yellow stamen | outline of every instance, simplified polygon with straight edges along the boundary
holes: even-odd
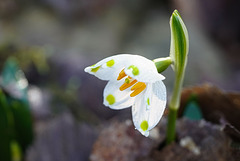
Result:
[[[134,86],[131,89],[131,91],[134,91],[129,95],[132,97],[134,97],[140,93],[146,88],[146,84],[142,82],[138,82],[138,84],[136,79],[132,79],[129,75],[125,80],[125,83],[121,84],[123,85],[119,87],[120,91],[122,91],[132,86]],[[120,80],[126,76],[127,76],[123,69],[119,74],[118,78],[116,79],[119,80]]]
[[[138,81],[136,80],[130,80],[130,82],[128,83],[124,83],[120,88],[119,87],[120,91],[122,91],[130,87]]]
[[[132,97],[134,97],[140,93],[146,88],[146,84],[144,82],[143,85],[133,91],[130,95]],[[140,81],[139,83],[141,83]]]
[[[119,80],[120,80],[126,76],[127,76],[124,71],[124,68],[119,74],[118,78],[116,79]]]
[[[144,85],[146,84],[142,82],[139,82],[135,84],[131,89],[132,91],[137,89],[143,86]]]

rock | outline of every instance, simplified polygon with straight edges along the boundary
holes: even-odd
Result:
[[[232,141],[222,130],[221,126],[215,125],[205,121],[204,120],[200,121],[191,121],[187,119],[180,119],[177,123],[177,133],[178,139],[180,143],[187,138],[191,139],[192,142],[199,151],[198,153],[193,152],[187,147],[180,145],[175,142],[169,145],[156,149],[152,149],[151,153],[145,158],[140,161],[143,161],[155,160],[160,161],[201,161],[224,160],[233,161],[237,159],[237,155],[233,156],[233,150],[230,145]]]
[[[153,139],[142,136],[136,129],[135,131],[132,121],[128,120],[124,122],[119,122],[115,121],[111,123],[110,124],[109,126],[103,129],[102,130],[98,139],[94,144],[92,153],[89,160],[94,161],[133,161],[140,157],[142,157],[147,156],[150,151],[156,143]]]
[[[181,103],[179,112],[180,116],[182,116],[184,108],[188,102],[191,97],[194,96],[201,109],[204,118],[209,121],[220,124],[221,119],[224,119],[239,130],[240,130],[239,118],[240,114],[240,94],[235,92],[225,92],[214,86],[210,84],[204,84],[204,85],[187,88],[184,89],[181,96]]]
[[[143,137],[136,129],[135,131],[131,121],[119,122],[114,121],[107,127],[103,129],[94,145],[90,158],[91,161],[119,161],[117,160],[126,161],[173,161],[201,161],[224,160],[232,161],[236,160],[239,155],[239,150],[234,149],[231,147],[232,139],[224,133],[221,126],[207,122],[203,120],[199,121],[193,121],[186,119],[180,119],[177,123],[177,141],[169,145],[165,145],[164,141],[166,132],[166,118],[162,118],[158,126],[154,129],[150,131],[150,138]],[[151,137],[154,131],[159,133],[159,137]],[[184,145],[183,142],[187,140],[191,146]]]

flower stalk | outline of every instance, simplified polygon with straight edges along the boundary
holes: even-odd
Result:
[[[170,56],[173,62],[173,63],[172,67],[175,73],[175,80],[174,87],[171,100],[169,104],[169,112],[167,130],[167,144],[169,144],[175,140],[176,130],[175,131],[176,124],[177,114],[180,103],[181,91],[185,73],[185,70],[187,62],[187,57],[189,49],[189,39],[187,30],[185,25],[178,11],[176,10],[175,10],[172,15],[170,19],[171,37]]]

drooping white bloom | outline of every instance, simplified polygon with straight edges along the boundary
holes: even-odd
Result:
[[[132,116],[134,124],[137,130],[139,130],[143,135],[148,136],[151,129],[155,127],[161,118],[163,114],[166,104],[166,90],[165,86],[162,81],[165,77],[158,73],[154,62],[141,56],[137,55],[124,54],[120,54],[106,58],[91,66],[85,68],[84,71],[94,75],[100,79],[109,81],[105,88],[103,93],[104,97],[103,101],[104,105],[117,110],[126,108],[132,106]]]

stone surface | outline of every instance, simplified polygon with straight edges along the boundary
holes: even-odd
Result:
[[[193,121],[186,119],[182,119],[178,120],[177,125],[177,141],[169,145],[165,145],[164,141],[165,137],[166,119],[163,117],[159,124],[154,130],[155,132],[157,131],[159,137],[153,137],[153,131],[151,131],[149,138],[143,137],[138,131],[134,130],[131,121],[121,122],[113,122],[107,127],[103,129],[99,137],[95,143],[90,158],[91,161],[138,161],[185,161],[209,161],[216,160],[225,161],[223,160],[234,161],[238,159],[239,152],[231,146],[232,142],[231,138],[225,134],[222,130],[222,126],[210,123],[203,120],[199,121]],[[184,147],[179,144],[182,140],[186,140],[186,138],[189,138],[194,146],[192,146],[200,150],[196,153],[191,148],[184,146]]]
[[[220,120],[225,120],[235,127],[239,130],[240,130],[239,118],[240,114],[240,95],[239,93],[229,92],[225,92],[214,86],[210,84],[205,84],[199,86],[191,87],[187,88],[182,92],[180,109],[179,112],[180,116],[182,116],[184,108],[192,97],[194,97],[199,105],[203,114],[203,116],[205,119],[214,123],[219,123],[222,121]]]
[[[201,121],[192,121],[185,119],[180,119],[177,124],[177,130],[178,139],[181,143],[181,140],[187,137],[191,138],[196,145],[200,150],[200,154],[193,153],[188,149],[181,146],[177,143],[173,143],[160,149],[154,149],[150,155],[150,156],[144,159],[146,160],[150,160],[149,158],[153,160],[164,161],[172,161],[170,160],[179,161],[207,161],[218,160],[225,161],[223,160],[234,161],[238,159],[236,155],[233,156],[233,150],[230,145],[232,141],[226,134],[222,131],[220,126],[212,124],[203,120]]]
[[[132,122],[132,121],[128,120],[124,122],[113,122],[107,127],[103,129],[98,139],[94,144],[92,153],[90,157],[90,161],[133,161],[140,157],[142,157],[147,156],[149,152],[156,143],[153,139],[147,138],[141,135],[138,131],[134,129]]]

